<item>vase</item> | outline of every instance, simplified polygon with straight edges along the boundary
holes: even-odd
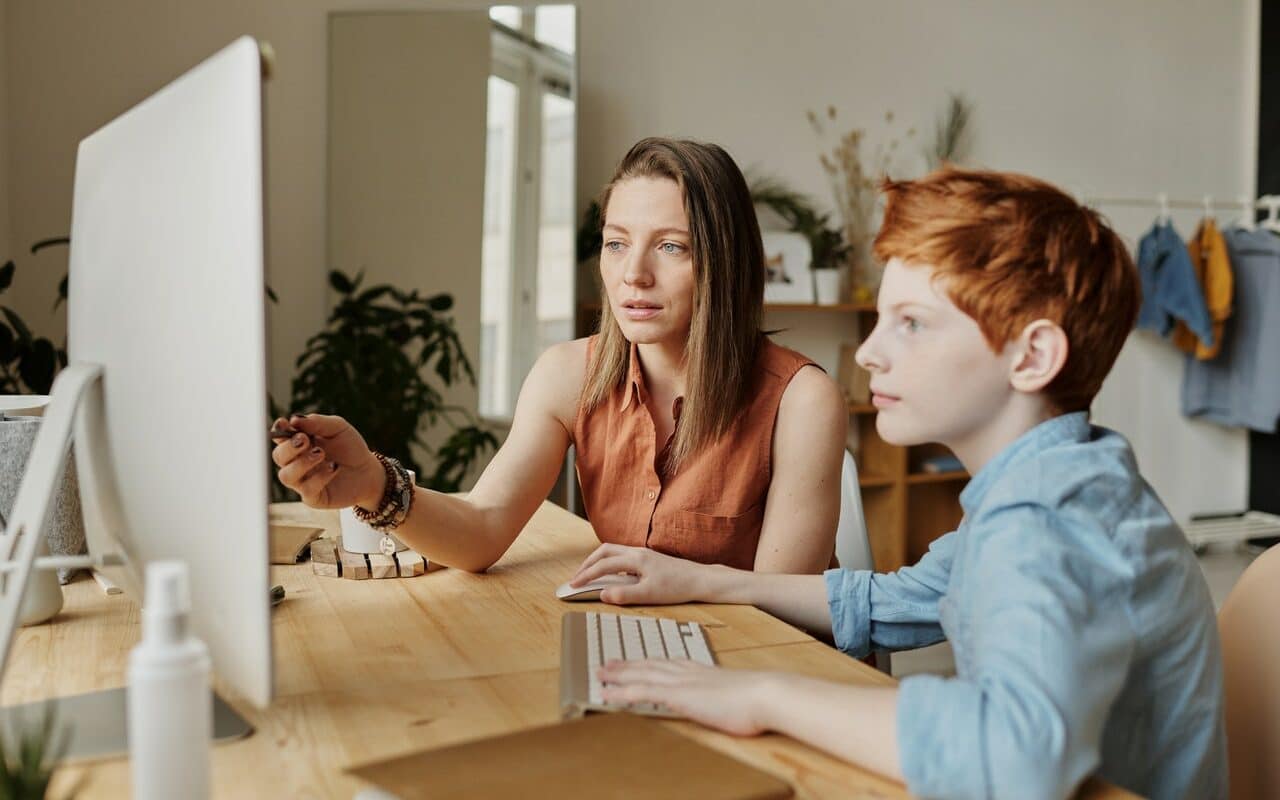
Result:
[[[80,555],[86,551],[85,534],[74,461],[74,451],[69,451],[62,478],[55,492],[42,537],[47,547],[46,553],[57,555]],[[23,475],[42,420],[37,416],[8,416],[7,412],[0,416],[0,513],[7,520],[12,511]],[[62,583],[68,582],[77,570],[71,569],[60,569],[55,579]]]
[[[840,302],[840,292],[842,273],[839,269],[818,269],[813,271],[816,298],[819,305],[834,305]]]

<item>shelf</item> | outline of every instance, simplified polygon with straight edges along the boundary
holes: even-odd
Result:
[[[960,470],[951,472],[935,473],[924,472],[907,474],[906,482],[909,484],[924,484],[957,481],[967,481],[970,476],[966,471]]]
[[[856,403],[852,403],[848,406],[849,413],[857,415],[874,414],[879,410],[871,403],[864,403],[860,404]]]
[[[876,306],[872,303],[848,303],[832,304],[796,303],[765,303],[765,311],[802,311],[806,312],[815,311],[855,312],[875,312]]]
[[[893,477],[871,473],[860,473],[858,477],[859,479],[859,486],[865,488],[880,487],[891,486],[894,482]]]

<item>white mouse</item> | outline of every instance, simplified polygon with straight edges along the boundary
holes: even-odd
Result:
[[[602,589],[611,587],[632,585],[640,581],[637,576],[629,574],[615,574],[602,576],[593,581],[578,587],[573,587],[568,583],[561,584],[556,590],[556,595],[558,599],[566,601],[577,601],[598,600]]]

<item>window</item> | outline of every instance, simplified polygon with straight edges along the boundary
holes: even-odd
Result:
[[[492,41],[493,62],[489,82],[482,266],[481,337],[479,375],[481,415],[489,419],[510,420],[521,384],[539,355],[549,346],[573,337],[575,253],[574,185],[575,147],[575,102],[572,94],[574,21],[573,6],[545,6],[513,17],[500,6],[490,11],[495,24]]]

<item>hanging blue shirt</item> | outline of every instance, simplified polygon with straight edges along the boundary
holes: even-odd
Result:
[[[1203,361],[1188,355],[1182,381],[1181,404],[1184,415],[1202,417],[1227,426],[1247,427],[1265,433],[1275,433],[1280,417],[1280,294],[1280,238],[1268,231],[1231,228],[1224,232],[1234,278],[1233,313],[1224,325],[1222,346],[1217,358]]]
[[[1169,222],[1157,222],[1139,242],[1137,261],[1142,293],[1142,304],[1139,311],[1137,328],[1157,331],[1162,337],[1168,335],[1175,319],[1183,321],[1202,343],[1211,347],[1214,339],[1209,313],[1205,303],[1203,290],[1184,242]]]
[[[960,494],[965,516],[959,528],[935,541],[919,564],[888,574],[836,569],[824,573],[836,645],[858,657],[876,648],[907,649],[949,639],[955,654],[957,677],[918,675],[905,678],[898,689],[897,726],[901,766],[910,791],[924,797],[1062,799],[1093,774],[1150,798],[1225,799],[1227,783],[1221,657],[1213,607],[1203,576],[1182,532],[1139,472],[1130,446],[1120,434],[1089,424],[1085,411],[1056,417],[1027,432],[984,467]]]

